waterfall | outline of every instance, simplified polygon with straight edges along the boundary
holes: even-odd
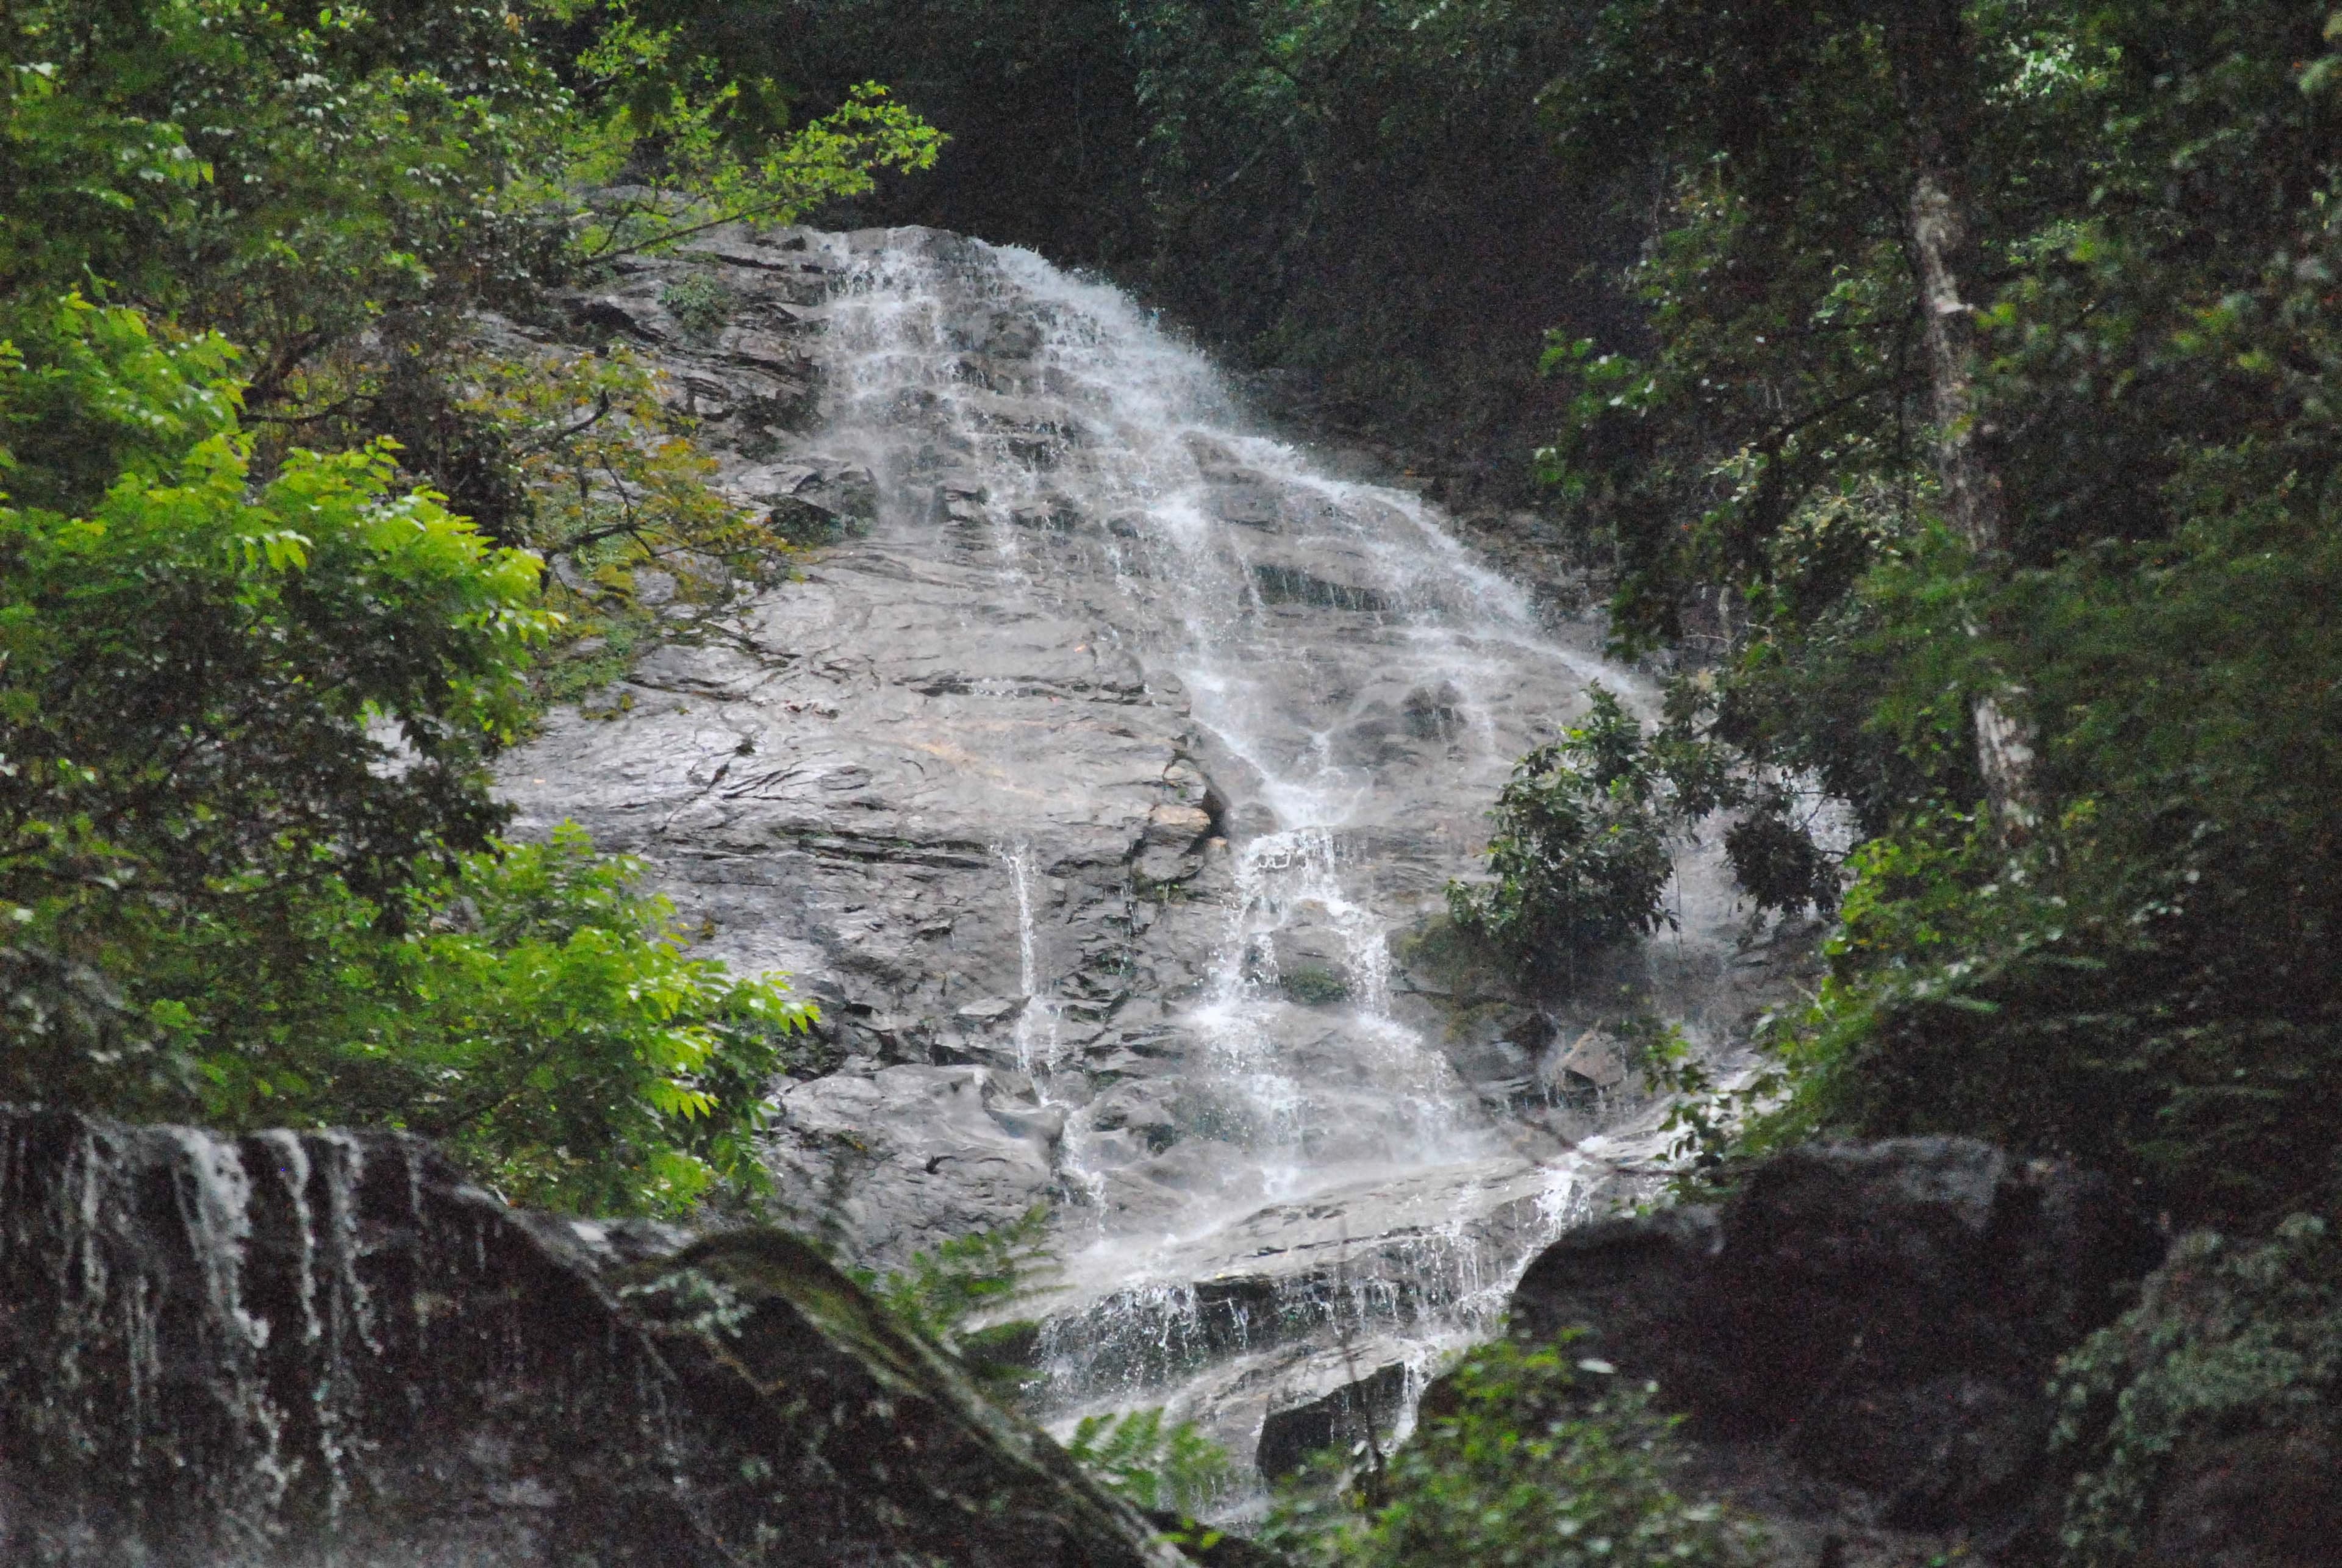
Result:
[[[1030,837],[995,845],[1021,970],[1014,1056],[1036,1099],[1067,1114],[1057,1158],[1067,1289],[1048,1311],[1045,1405],[1059,1416],[1167,1399],[1241,1445],[1275,1393],[1339,1380],[1326,1357],[1404,1363],[1416,1382],[1438,1352],[1489,1329],[1526,1259],[1586,1211],[1606,1171],[1599,1146],[1566,1154],[1486,1104],[1442,1053],[1436,1022],[1396,1005],[1391,939],[1475,864],[1488,807],[1516,758],[1580,714],[1596,679],[1646,705],[1644,684],[1538,612],[1523,588],[1481,563],[1412,490],[1340,478],[1249,420],[1212,364],[1121,293],[1022,252],[916,230],[824,240],[836,280],[820,315],[827,420],[817,439],[872,472],[884,504],[869,552],[950,564],[981,595],[956,611],[972,643],[1004,626],[1072,620],[1139,673],[1144,688],[1116,700],[1180,704],[1188,720],[1182,761],[1205,786],[1164,807],[1128,874],[1129,918],[1204,922],[1200,962],[1165,1003],[1177,1144],[1136,1150],[1096,1125],[1109,1084],[1090,1070],[1064,1004],[1083,954],[1050,943],[1035,879],[1048,869]],[[1043,795],[1052,787],[1045,760],[1011,768],[1006,786]],[[1020,689],[1005,674],[963,684],[1006,698]]]

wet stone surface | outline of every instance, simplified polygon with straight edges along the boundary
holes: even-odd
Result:
[[[0,1559],[29,1568],[130,1568],[160,1563],[224,1568],[690,1568],[776,1563],[891,1568],[933,1563],[1167,1568],[1180,1561],[1127,1506],[1099,1490],[1042,1433],[990,1405],[953,1359],[905,1333],[825,1260],[788,1233],[757,1228],[697,1238],[667,1226],[584,1223],[512,1209],[463,1180],[421,1143],[396,1134],[271,1132],[232,1140],[182,1127],[132,1127],[48,1111],[0,1110]]]

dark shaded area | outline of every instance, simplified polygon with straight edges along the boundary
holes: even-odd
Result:
[[[1406,1366],[1392,1363],[1303,1404],[1271,1412],[1263,1423],[1255,1465],[1265,1478],[1275,1481],[1301,1471],[1314,1455],[1329,1449],[1346,1450],[1388,1432],[1404,1408],[1406,1385]]]
[[[773,79],[800,121],[826,110],[872,75],[954,138],[937,171],[886,186],[828,222],[941,226],[1107,273],[1256,373],[1267,402],[1312,425],[1386,443],[1416,459],[1466,464],[1497,489],[1526,493],[1529,453],[1560,412],[1536,368],[1546,331],[1633,333],[1633,319],[1605,279],[1633,253],[1627,226],[1605,215],[1609,194],[1567,180],[1536,98],[1581,35],[1580,7],[1561,0],[1447,15],[1444,8],[1283,5],[1266,0],[738,0],[706,7],[667,0],[648,12],[744,77]]]
[[[1630,1380],[1650,1379],[1689,1419],[1687,1433],[1747,1469],[1752,1447],[1767,1470],[1804,1478],[1811,1498],[1857,1498],[1859,1513],[1894,1530],[1965,1529],[2002,1542],[2053,1524],[2058,1495],[2046,1456],[2055,1407],[2045,1390],[2057,1357],[2117,1314],[2128,1287],[2156,1263],[2162,1241],[2102,1178],[2045,1161],[2021,1165],[1973,1139],[1933,1138],[1804,1147],[1761,1163],[1719,1208],[1687,1207],[1574,1231],[1532,1263],[1512,1298],[1512,1332],[1527,1341],[1552,1342],[1576,1329],[1570,1349]]]

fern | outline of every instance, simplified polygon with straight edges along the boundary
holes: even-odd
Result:
[[[1049,1288],[1043,1281],[1055,1263],[1043,1241],[1049,1213],[1046,1205],[1036,1205],[1006,1225],[946,1240],[933,1249],[916,1253],[904,1268],[881,1275],[871,1270],[853,1271],[853,1277],[898,1320],[947,1348],[957,1348],[975,1317],[1035,1297]]]
[[[1145,1511],[1176,1513],[1190,1520],[1229,1492],[1235,1481],[1235,1469],[1227,1451],[1186,1422],[1166,1424],[1164,1409],[1158,1407],[1115,1414],[1084,1417],[1065,1446],[1066,1453],[1091,1474]]]

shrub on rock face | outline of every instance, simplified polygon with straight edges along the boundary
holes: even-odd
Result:
[[[2342,1532],[2342,1245],[2325,1219],[2296,1214],[2261,1245],[2241,1245],[2205,1233],[2183,1239],[2133,1311],[2093,1337],[2062,1364],[2060,1444],[2084,1465],[2067,1500],[2061,1561],[2072,1568],[2167,1568],[2212,1563],[2247,1568],[2331,1561]]]
[[[1731,1563],[1734,1533],[1714,1505],[1689,1503],[1669,1489],[1674,1421],[1651,1411],[1645,1388],[1622,1383],[1603,1362],[1573,1359],[1567,1348],[1527,1349],[1503,1341],[1478,1348],[1426,1396],[1418,1432],[1390,1460],[1381,1476],[1332,1501],[1289,1500],[1262,1538],[1303,1563],[1345,1568],[1447,1568],[1465,1563],[1516,1564],[1526,1568],[1650,1568]]]
[[[1487,850],[1491,882],[1482,884],[1450,884],[1447,899],[1456,925],[1496,947],[1525,979],[1566,980],[1579,956],[1673,924],[1659,898],[1673,872],[1656,769],[1642,745],[1639,727],[1613,694],[1596,686],[1588,721],[1521,759],[1491,814],[1496,827]]]

